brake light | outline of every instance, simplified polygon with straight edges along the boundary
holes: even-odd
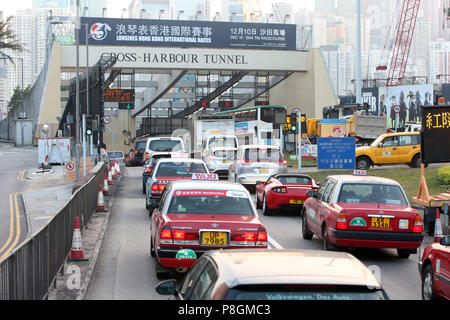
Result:
[[[165,185],[159,185],[159,191],[163,191],[165,189]]]
[[[413,231],[415,233],[422,233],[423,231],[423,221],[421,217],[417,215],[415,219],[415,224],[414,222]]]
[[[158,191],[158,185],[157,184],[153,184],[151,188],[152,191]]]
[[[172,236],[175,241],[176,240],[184,240],[185,238],[185,231],[181,230],[177,230],[172,233]]]
[[[138,150],[134,150],[136,151],[133,153],[137,154],[138,152]]]
[[[244,241],[253,242],[256,240],[256,236],[255,233],[251,232],[245,232],[244,235]]]
[[[163,228],[161,232],[160,238],[160,242],[162,243],[166,243],[164,244],[172,243],[172,234],[170,226],[166,226],[164,227]]]
[[[272,190],[277,193],[286,193],[287,191],[286,187],[276,187],[278,188],[273,188]]]
[[[148,160],[149,160],[149,154],[147,151],[145,154],[145,159]]]
[[[258,233],[256,241],[256,245],[267,245],[267,233],[265,229],[263,228],[259,228],[258,231]]]
[[[282,163],[280,164],[287,165],[287,160],[283,160],[279,162]]]
[[[250,163],[250,161],[244,160],[240,160],[240,164],[243,165],[249,165]]]
[[[339,214],[336,221],[337,221],[337,225],[336,228],[339,229],[343,230],[347,229],[347,225],[346,216],[345,214]]]

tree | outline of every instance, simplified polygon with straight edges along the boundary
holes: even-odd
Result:
[[[6,21],[0,21],[0,53],[3,57],[7,58],[10,62],[14,64],[13,58],[5,53],[4,50],[7,49],[14,51],[16,51],[21,52],[25,50],[22,45],[16,38],[16,36],[13,31],[9,28],[8,29],[8,24],[12,18],[13,17],[8,17]]]
[[[7,107],[8,113],[13,113],[16,108],[20,105],[24,97],[28,95],[29,94],[31,90],[30,86],[29,86],[24,90],[22,91],[20,87],[18,85],[14,90],[13,95],[12,95]]]

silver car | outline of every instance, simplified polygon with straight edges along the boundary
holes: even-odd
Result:
[[[234,160],[229,168],[228,179],[230,181],[238,182],[244,185],[255,186],[257,181],[266,181],[272,174],[287,173],[287,163],[279,147],[270,145],[244,145],[239,147],[238,148]]]
[[[227,147],[213,147],[208,157],[204,158],[208,168],[211,173],[216,173],[220,178],[224,177],[228,177],[228,170],[234,158],[237,148]]]

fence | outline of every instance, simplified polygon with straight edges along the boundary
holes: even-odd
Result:
[[[0,300],[41,300],[47,297],[48,290],[56,278],[57,274],[70,252],[71,248],[75,217],[79,218],[82,229],[90,220],[97,207],[98,186],[103,184],[107,168],[105,163],[101,162],[75,186],[72,196],[60,210],[56,213],[48,224],[42,228],[4,259],[0,263]]]

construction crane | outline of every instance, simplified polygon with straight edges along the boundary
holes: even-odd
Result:
[[[416,21],[421,0],[403,0],[402,10],[396,29],[396,35],[392,58],[388,72],[387,86],[397,86],[401,85],[405,74],[411,46],[413,38]],[[375,68],[380,74],[387,69],[387,65],[380,65]]]
[[[262,12],[258,0],[240,0],[245,22],[262,22]]]

